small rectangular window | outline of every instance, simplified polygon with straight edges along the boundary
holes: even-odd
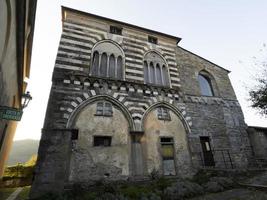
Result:
[[[110,26],[110,33],[117,34],[118,35],[122,35],[122,28],[114,26]]]
[[[163,107],[159,107],[157,110],[158,114],[158,119],[161,120],[171,120],[169,112],[167,108]]]
[[[161,143],[173,143],[173,138],[171,137],[162,137],[161,139],[160,137]]]
[[[71,140],[77,140],[78,138],[78,130],[76,129],[74,130],[72,130],[71,136]]]
[[[111,103],[107,102],[97,102],[96,115],[99,116],[112,116],[113,113],[112,109],[112,107]]]
[[[107,146],[111,146],[111,136],[94,136],[94,146],[105,146],[105,147]]]
[[[148,42],[156,44],[158,43],[158,39],[157,38],[152,36],[148,36]]]

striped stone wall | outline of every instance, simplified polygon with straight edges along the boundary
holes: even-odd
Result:
[[[166,61],[168,67],[171,83],[171,87],[176,88],[180,88],[180,80],[175,55],[176,41],[172,40],[168,42],[165,38],[158,37],[158,45],[153,44],[148,42],[148,33],[137,31],[127,27],[123,27],[122,35],[116,35],[109,33],[109,28],[110,24],[106,23],[101,27],[97,27],[94,21],[82,20],[76,16],[72,16],[63,22],[63,28],[56,61],[55,68],[65,69],[75,71],[89,72],[90,70],[92,47],[98,42],[102,40],[108,40],[110,39],[118,43],[122,48],[125,54],[125,75],[126,81],[144,83],[143,66],[143,61],[145,53],[151,50],[155,51],[162,55]]]

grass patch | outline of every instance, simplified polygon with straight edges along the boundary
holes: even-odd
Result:
[[[18,188],[0,188],[0,200],[5,200]]]
[[[20,192],[15,200],[24,200],[28,199],[29,194],[30,190],[31,187],[29,186],[27,186],[23,188],[21,192]]]

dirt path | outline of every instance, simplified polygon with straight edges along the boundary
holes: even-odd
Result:
[[[22,190],[24,188],[18,188],[5,200],[15,200],[18,195]]]

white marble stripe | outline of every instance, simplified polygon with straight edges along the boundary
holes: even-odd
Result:
[[[70,69],[68,70],[82,71],[85,69],[81,67],[72,66],[68,65],[63,64],[65,65],[61,64],[55,64],[55,68]]]
[[[81,52],[90,54],[91,50],[89,50],[77,47],[69,46],[65,44],[60,44],[59,47],[61,47],[65,49],[67,49],[75,51],[80,51]],[[64,51],[63,49],[62,51]]]
[[[66,38],[61,38],[61,40],[59,41],[63,42],[67,42],[71,44],[75,44],[90,48],[94,47],[92,46],[94,45],[84,42],[82,42],[70,39]]]
[[[143,75],[143,71],[139,70],[129,69],[127,67],[125,71],[131,73],[139,74]]]
[[[79,58],[91,59],[89,58],[91,57],[90,54],[86,55],[78,53],[69,52],[61,50],[59,50],[58,53],[59,54],[68,56],[73,57],[71,56]],[[87,52],[88,54],[88,51]]]
[[[145,109],[141,108],[143,107],[138,107],[132,106],[134,107],[129,107],[128,109],[129,111],[136,110],[140,111],[145,112]]]
[[[171,77],[171,81],[178,81],[179,83],[180,79],[180,78],[175,77]]]
[[[136,117],[142,118],[143,115],[139,113],[133,113],[132,116],[133,118]]]
[[[126,74],[126,79],[136,80],[143,81],[144,80],[143,77],[139,76],[135,76],[129,75]]]
[[[64,32],[64,31],[63,29],[62,35],[69,36],[76,38],[85,40],[90,41],[91,41],[91,37],[89,36],[84,36],[73,33],[68,32]]]
[[[91,33],[89,34],[96,33],[100,34],[99,36],[103,35],[105,36],[107,35],[106,31],[98,30],[92,27],[93,28],[87,27],[90,25],[88,24],[84,25],[80,25],[69,22],[64,22],[64,25],[66,25],[82,29],[91,31]]]
[[[69,58],[68,58],[57,56],[56,60],[61,61],[62,61],[75,64],[89,65],[90,63],[91,62],[82,61],[77,59]]]
[[[139,64],[135,64],[127,62],[125,65],[127,66],[134,67],[138,68],[143,69],[143,65]]]

